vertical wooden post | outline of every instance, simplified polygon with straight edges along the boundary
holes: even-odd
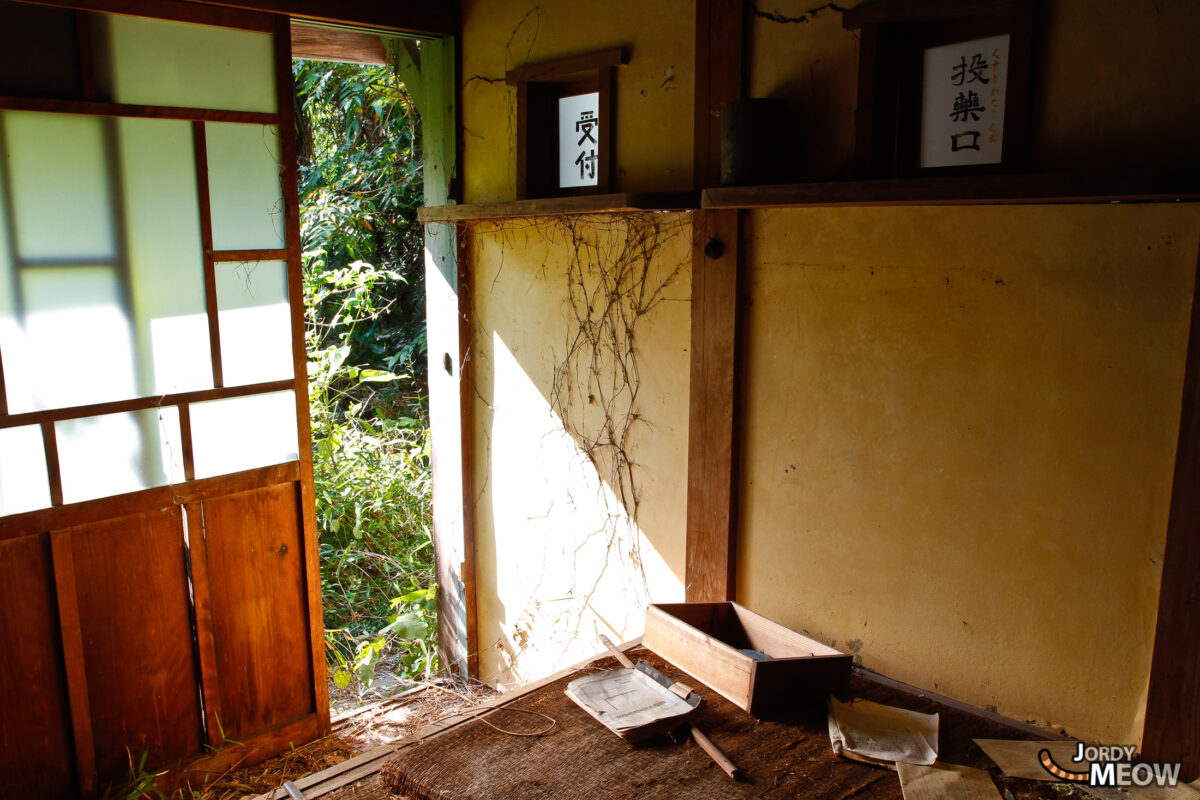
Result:
[[[474,433],[474,333],[473,284],[471,278],[469,241],[471,233],[469,229],[458,230],[458,268],[460,399],[464,559],[461,567],[465,598],[465,619],[468,674],[473,677],[479,676],[475,532]]]
[[[301,532],[304,549],[304,572],[307,596],[314,704],[318,722],[318,736],[326,736],[331,730],[327,681],[320,570],[313,472],[312,440],[308,390],[300,232],[298,165],[295,113],[295,95],[292,74],[290,23],[287,15],[277,15],[274,39],[277,100],[280,125],[282,193],[287,257],[288,290],[291,318],[292,349],[300,466],[299,495],[301,514]]]
[[[1183,762],[1181,780],[1190,781],[1200,777],[1200,263],[1198,259],[1189,336],[1174,479],[1163,565],[1158,614],[1143,733],[1142,757],[1150,761]]]
[[[739,396],[740,298],[744,261],[741,239],[742,212],[733,210],[695,212],[693,227],[691,346],[685,593],[688,601],[732,600],[735,596]],[[694,181],[698,189],[720,183],[720,103],[743,95],[742,44],[745,11],[743,0],[696,0],[696,80],[694,144]]]

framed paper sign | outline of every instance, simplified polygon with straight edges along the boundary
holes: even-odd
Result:
[[[1031,56],[1036,0],[991,0],[975,3],[948,3],[937,0],[873,0],[843,13],[844,27],[861,30],[860,66],[856,137],[856,173],[863,178],[908,177],[918,175],[1017,171],[1023,168],[1031,89]]]
[[[923,56],[923,85],[919,167],[924,168],[1002,163],[1006,85],[1010,36],[1007,34],[925,49]]]
[[[507,83],[516,88],[517,110],[516,186],[518,199],[604,193],[611,190],[615,173],[614,130],[614,86],[617,67],[629,62],[626,48],[618,48],[510,69],[506,76]]]

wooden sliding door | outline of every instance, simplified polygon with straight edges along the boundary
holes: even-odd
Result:
[[[286,17],[169,2],[121,4],[150,17],[0,0],[0,29],[33,52],[57,54],[51,65],[0,54],[0,654],[0,798],[91,796],[130,779],[130,763],[177,778],[252,762],[323,734],[328,726],[304,344],[289,27]]]

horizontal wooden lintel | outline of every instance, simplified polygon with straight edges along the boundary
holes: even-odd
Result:
[[[701,205],[707,209],[734,208],[769,208],[843,206],[960,205],[979,204],[1052,204],[1126,202],[1194,202],[1200,199],[1200,169],[1188,169],[1073,173],[1004,174],[940,177],[925,177],[781,185],[708,188],[702,192]]]
[[[595,214],[642,211],[690,211],[697,207],[699,196],[697,192],[647,192],[597,195],[578,195],[566,197],[531,199],[491,204],[452,205],[418,208],[418,220],[423,223],[436,222],[449,222],[528,217]]]
[[[509,70],[506,74],[507,85],[514,86],[522,82],[567,80],[604,67],[620,66],[629,63],[628,48],[616,47],[605,50],[566,58],[526,65]]]
[[[215,122],[223,122],[279,125],[279,115],[274,113],[124,104],[96,101],[8,96],[0,96],[0,109],[113,117],[152,118]]]
[[[386,65],[388,61],[386,45],[380,35],[293,21],[291,25],[292,58],[378,65]]]
[[[212,260],[217,263],[240,262],[278,261],[287,261],[288,251],[284,249],[258,249],[256,250],[212,250]]]

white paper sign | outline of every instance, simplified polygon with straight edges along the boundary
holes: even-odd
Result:
[[[1000,163],[1002,159],[1003,130],[1009,43],[1010,37],[1008,34],[926,49],[924,53],[924,67],[920,167],[936,167]]]
[[[599,92],[563,97],[559,99],[558,113],[559,143],[559,188],[566,188],[598,185],[598,177],[601,166],[599,162]]]

